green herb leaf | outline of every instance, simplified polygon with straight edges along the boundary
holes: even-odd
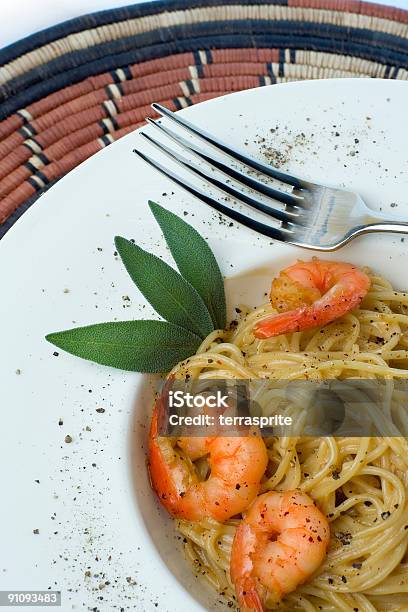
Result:
[[[215,327],[223,329],[226,325],[226,304],[223,278],[214,255],[204,238],[190,225],[171,212],[154,202],[149,201],[149,205],[152,212],[159,224],[174,259],[182,276],[197,290],[207,307]]]
[[[116,236],[115,245],[130,276],[140,290],[159,315],[168,321],[185,328],[204,338],[214,329],[210,315],[204,302],[194,287],[171,267],[156,256],[145,251],[136,245],[122,237]]]
[[[150,373],[159,372],[167,372],[180,361],[195,353],[201,341],[198,336],[174,324],[162,321],[150,320],[136,320],[132,321],[102,323],[49,334],[46,336],[46,340],[63,350],[72,354],[97,363],[125,370]]]

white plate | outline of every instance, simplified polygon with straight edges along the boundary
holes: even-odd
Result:
[[[147,317],[152,314],[114,254],[113,235],[122,234],[170,260],[146,203],[150,197],[180,214],[187,209],[187,219],[208,239],[226,276],[266,264],[271,272],[262,272],[257,287],[244,276],[228,285],[232,299],[259,302],[271,274],[300,255],[309,258],[312,254],[277,244],[246,229],[223,222],[208,207],[191,198],[136,159],[132,151],[140,138],[135,132],[106,149],[72,171],[36,203],[0,242],[1,315],[2,329],[0,348],[1,416],[0,589],[61,589],[64,612],[72,609],[189,611],[214,608],[217,598],[198,586],[176,545],[169,519],[157,506],[146,477],[144,446],[152,386],[145,377],[95,365],[60,352],[57,358],[43,338],[47,332],[99,321]],[[408,156],[404,132],[408,102],[408,84],[401,82],[370,80],[335,80],[278,85],[227,96],[184,110],[182,114],[238,146],[247,141],[246,151],[259,154],[258,136],[267,138],[265,144],[287,153],[284,167],[311,179],[354,189],[375,209],[402,214],[408,213]],[[400,287],[407,289],[407,237],[378,235],[361,238],[332,257],[372,266]],[[63,441],[67,433],[74,439],[70,445]]]

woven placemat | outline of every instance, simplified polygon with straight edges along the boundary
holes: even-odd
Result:
[[[152,2],[96,13],[72,20],[33,35],[0,51],[0,237],[29,206],[53,183],[85,159],[142,124],[146,115],[151,115],[150,102],[157,101],[175,110],[233,91],[295,80],[342,77],[373,77],[408,80],[408,11],[354,0],[187,0]]]

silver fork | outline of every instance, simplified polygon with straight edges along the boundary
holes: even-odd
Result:
[[[219,212],[265,236],[302,247],[322,251],[336,250],[357,236],[372,232],[408,233],[408,222],[400,220],[390,220],[368,208],[359,194],[353,192],[308,181],[282,171],[251,157],[232,147],[159,104],[153,103],[152,108],[180,128],[214,148],[218,155],[214,155],[194,142],[184,138],[159,120],[147,119],[148,123],[163,135],[205,163],[208,169],[186,158],[145,132],[140,132],[141,136],[176,163],[219,190],[226,196],[255,209],[274,219],[276,225],[263,223],[221,202],[204,190],[197,187],[139,150],[133,150],[138,156],[193,195]],[[255,170],[261,180],[232,166],[231,159],[238,161],[251,171]],[[264,179],[273,179],[291,187],[290,193],[276,189]],[[226,178],[221,180],[214,175],[214,170],[222,173]],[[240,190],[239,185],[251,189],[251,193]]]

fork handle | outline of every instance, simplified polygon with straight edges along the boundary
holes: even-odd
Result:
[[[358,233],[367,233],[380,232],[399,233],[408,234],[408,222],[402,221],[380,221],[362,226],[359,229]]]

